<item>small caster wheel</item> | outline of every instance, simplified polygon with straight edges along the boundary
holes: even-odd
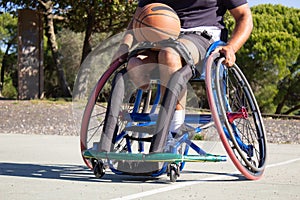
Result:
[[[179,168],[177,164],[170,164],[168,167],[168,171],[167,175],[170,177],[170,181],[172,182],[176,182],[177,178],[177,176],[178,178],[180,174],[179,173]]]
[[[177,178],[177,176],[176,169],[174,169],[173,166],[170,170],[170,181],[172,182],[176,182]]]
[[[105,172],[104,163],[100,160],[101,161],[94,160],[93,171],[96,178],[100,178],[104,176]]]

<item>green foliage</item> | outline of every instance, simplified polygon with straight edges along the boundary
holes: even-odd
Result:
[[[277,106],[276,113],[285,113],[283,114],[298,113],[295,111],[300,110],[296,108],[300,106],[300,76],[300,64],[299,59],[300,61],[300,57],[299,55],[297,62],[294,64],[288,67],[291,73],[289,74],[281,80],[278,84],[278,88],[279,92],[274,99],[274,103],[279,106]]]
[[[13,17],[11,14],[7,13],[4,13],[0,15],[0,25],[1,23],[0,30],[0,44],[3,45],[3,44],[8,42],[9,41],[16,35],[17,25],[17,18]]]
[[[196,134],[193,139],[194,140],[204,140],[204,136],[200,134]]]
[[[69,5],[66,15],[68,22],[67,26],[72,30],[79,32],[83,32],[88,25],[93,25],[93,32],[104,32],[108,33],[115,34],[127,27],[130,19],[133,14],[137,4],[127,0],[115,0],[111,1],[105,0],[79,1],[67,0],[69,1],[64,1],[64,4]]]
[[[11,98],[16,99],[18,94],[17,91],[16,87],[13,84],[13,80],[9,74],[7,74],[4,79],[2,95],[7,98]]]
[[[60,33],[60,32],[68,29],[82,34],[83,33],[89,37],[81,40],[81,45],[77,41],[75,42],[64,43],[64,39],[60,41],[59,53],[61,54],[61,62],[64,67],[66,74],[68,85],[72,85],[79,68],[78,61],[83,60],[78,57],[85,58],[93,44],[92,39],[99,42],[103,39],[103,34],[107,37],[125,29],[138,3],[126,0],[84,0],[80,1],[68,0],[63,1],[61,0],[37,0],[33,1],[27,0],[4,0],[0,2],[0,7],[3,7],[6,11],[17,15],[16,8],[28,8],[36,10],[41,10],[46,7],[42,5],[54,4],[52,13],[55,17],[53,18],[63,20],[61,21],[55,20],[55,25],[54,23],[56,33]],[[49,50],[45,47],[45,84],[46,94],[57,93],[58,88],[56,87],[58,83],[57,79],[58,75],[55,71],[55,69],[52,65],[54,64],[50,57]],[[79,47],[74,51],[74,47],[79,45],[82,46],[83,41],[85,48]],[[69,38],[65,37],[66,41],[69,41],[76,38]],[[67,50],[73,49],[73,55],[70,55],[70,51]],[[57,37],[59,38],[63,38],[63,34]]]
[[[266,5],[262,5],[256,6],[251,8],[253,15],[253,19],[255,26],[255,30],[258,32],[263,32],[267,31],[270,32],[274,31],[281,32],[286,32],[293,35],[298,38],[299,38],[300,30],[300,23],[299,19],[300,11],[299,9],[286,7],[281,5],[277,5],[265,4]]]
[[[13,17],[10,13],[4,13],[0,15],[0,45],[2,50],[3,48],[3,53],[1,50],[0,57],[0,62],[1,75],[0,79],[4,79],[0,81],[3,82],[2,89],[3,87],[2,96],[7,97],[11,98],[16,97],[16,90],[15,86],[17,86],[17,79],[16,81],[17,70],[16,66],[17,60],[16,51],[17,53],[17,42],[16,38],[17,34],[17,18]],[[3,75],[4,73],[4,77],[2,77]]]
[[[288,66],[294,63],[297,58],[300,45],[299,40],[295,37],[287,33],[283,32],[265,32],[259,33],[253,32],[249,42],[244,46],[240,53],[244,54],[243,61],[244,59],[248,62],[243,64],[247,69],[247,76],[250,80],[255,78],[259,79],[264,82],[269,81],[276,83],[289,73]]]
[[[267,112],[271,110],[272,111],[276,109],[275,104],[274,106],[273,100],[276,95],[279,91],[278,92],[277,88],[275,84],[266,84],[266,85],[256,92],[256,97],[259,101],[259,105],[261,108],[262,112]]]
[[[68,29],[63,29],[57,33],[57,40],[59,44],[59,49],[61,57],[61,63],[64,69],[67,81],[70,86],[73,86],[74,84],[75,79],[80,66],[81,52],[83,43],[82,43],[84,36],[82,33],[76,33]]]
[[[290,90],[294,90],[292,87],[300,84],[295,73],[300,71],[298,64],[298,69],[291,69],[290,66],[294,66],[299,57],[300,49],[300,10],[298,9],[285,7],[280,5],[261,5],[250,8],[252,9],[254,28],[251,36],[242,49],[238,52],[237,57],[238,64],[242,69],[252,87],[263,112],[270,112],[274,113],[278,104],[283,101],[289,102],[283,99]],[[280,85],[287,82],[283,80],[289,80],[295,84],[290,84],[290,87],[280,87]],[[232,19],[229,19],[227,23],[232,28]]]

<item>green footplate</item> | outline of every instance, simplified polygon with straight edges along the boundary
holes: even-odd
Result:
[[[87,150],[83,152],[83,156],[88,159],[93,158],[100,160],[98,159],[120,160],[136,161],[153,162],[217,162],[226,161],[226,156],[214,155],[210,154],[200,155],[187,155],[168,153],[154,153],[150,154],[134,153],[127,153],[105,152],[99,152],[92,150]]]

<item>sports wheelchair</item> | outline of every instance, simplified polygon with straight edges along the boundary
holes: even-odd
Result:
[[[130,80],[126,67],[128,59],[123,59],[124,61],[115,60],[100,78],[91,94],[86,106],[82,120],[80,138],[82,156],[85,163],[94,173],[97,178],[101,178],[105,173],[105,169],[108,168],[117,175],[149,176],[156,177],[166,173],[170,178],[170,182],[175,182],[183,169],[186,162],[213,162],[226,161],[227,156],[209,154],[193,141],[194,136],[211,127],[215,128],[228,155],[234,164],[245,178],[252,180],[260,179],[264,171],[266,162],[266,137],[262,117],[253,93],[245,77],[240,69],[235,63],[233,67],[228,68],[222,64],[225,58],[213,51],[218,45],[225,45],[222,41],[214,42],[208,50],[202,70],[198,70],[191,61],[188,51],[177,41],[171,39],[154,43],[144,42],[140,44],[130,52],[127,58],[136,55],[149,48],[154,49],[167,46],[172,47],[178,51],[186,61],[186,65],[173,74],[166,88],[165,94],[161,96],[159,78],[155,72],[151,79],[149,89],[145,91],[138,88]],[[205,84],[207,100],[210,108],[208,112],[202,112],[199,108],[199,96],[195,93],[191,95],[187,94],[188,98],[186,107],[185,122],[177,134],[169,132],[170,122],[174,113],[178,97],[183,90],[194,91],[187,88],[190,82],[201,82]]]

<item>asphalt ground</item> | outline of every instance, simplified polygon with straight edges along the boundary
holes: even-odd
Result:
[[[79,136],[32,135],[12,134],[0,134],[0,200],[11,200],[18,199],[22,200],[49,199],[73,199],[102,199],[206,199],[286,199],[291,200],[300,199],[300,145],[294,144],[268,144],[268,160],[264,175],[260,180],[254,181],[245,180],[241,174],[235,168],[230,160],[219,163],[187,163],[176,183],[170,183],[169,179],[166,174],[156,178],[129,176],[120,176],[108,171],[102,179],[95,178],[92,172],[86,167],[81,159],[79,147]],[[227,155],[220,143],[216,142],[210,145],[212,153]]]

